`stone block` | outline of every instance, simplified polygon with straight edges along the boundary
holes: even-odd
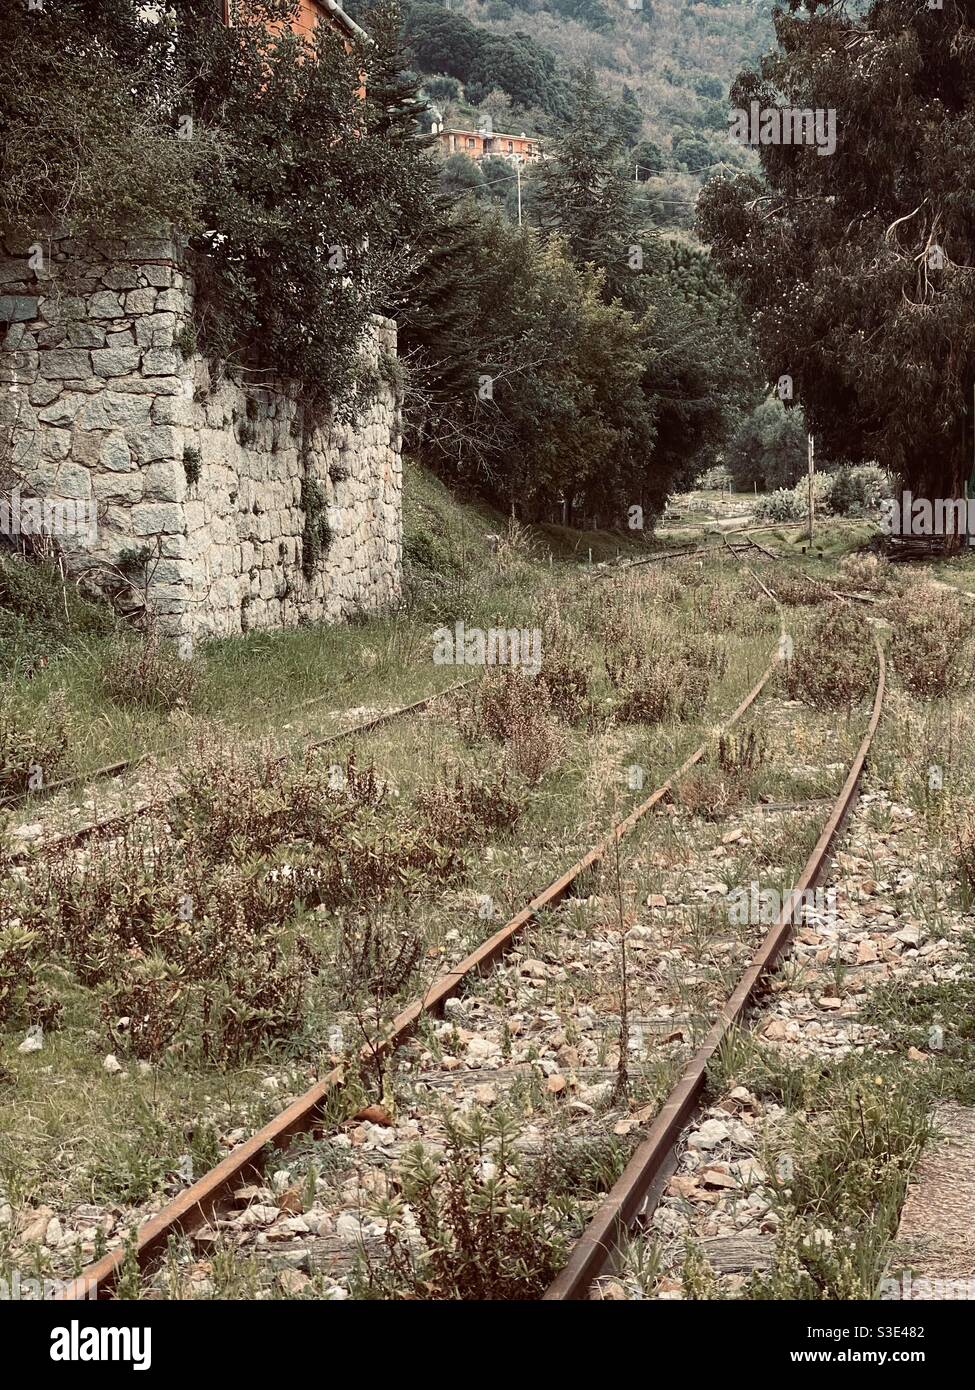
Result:
[[[132,531],[135,536],[141,537],[160,534],[182,534],[185,530],[183,507],[168,503],[144,502],[132,508],[130,516]]]
[[[127,437],[133,456],[139,464],[145,464],[165,459],[182,460],[183,448],[182,432],[173,427],[146,425],[148,426],[127,432]]]
[[[151,400],[115,390],[104,389],[94,396],[84,405],[79,413],[77,424],[82,429],[138,428],[148,426],[151,406]]]
[[[136,471],[131,452],[123,432],[113,431],[101,438],[98,456],[98,462],[102,467],[110,472],[121,472]]]
[[[176,321],[175,313],[154,312],[136,320],[135,325],[136,341],[145,348],[168,349],[172,347]],[[180,357],[180,364],[184,360]]]
[[[55,294],[40,298],[38,309],[39,315],[51,323],[56,323],[83,320],[87,315],[87,308],[84,300],[78,296],[71,295],[65,296]]]
[[[185,469],[182,464],[168,459],[152,464],[143,471],[144,489],[144,497],[147,502],[182,502],[186,496],[187,484]]]
[[[194,413],[196,408],[192,402],[183,397],[167,396],[156,399],[153,403],[151,409],[151,419],[154,424],[165,424],[188,428],[192,425]]]
[[[125,308],[127,313],[131,315],[147,315],[153,313],[156,303],[156,290],[144,287],[131,290],[125,297]]]
[[[183,360],[180,354],[174,350],[158,348],[145,351],[143,355],[143,371],[146,376],[171,376],[178,375],[183,365]]]
[[[124,317],[125,311],[118,295],[112,291],[98,291],[90,296],[88,303],[88,317],[98,319],[115,319]]]
[[[146,286],[158,288],[171,288],[173,271],[168,266],[145,264],[139,266],[138,271],[140,283],[144,282]]]
[[[48,379],[56,378],[61,380],[86,379],[91,377],[89,353],[79,349],[53,349],[41,354],[39,369],[41,376]]]
[[[102,378],[124,376],[137,370],[140,358],[139,348],[133,346],[128,347],[108,348],[92,351],[91,355],[92,365],[95,375]]]
[[[158,377],[144,378],[137,376],[131,376],[124,379],[119,379],[116,389],[120,391],[137,395],[164,396],[182,396],[184,392],[184,384],[182,379],[178,377]]]
[[[83,393],[69,393],[64,394],[55,402],[38,411],[38,419],[41,423],[53,426],[65,426],[73,424],[80,409],[88,398]]]
[[[128,266],[116,265],[105,271],[101,277],[101,283],[111,290],[134,290],[138,285],[138,277],[134,267]]]
[[[100,348],[105,345],[106,335],[105,329],[100,326],[82,322],[71,322],[66,327],[66,336],[68,344],[73,347],[88,348]]]
[[[125,473],[93,473],[92,478],[92,486],[95,498],[101,503],[116,503],[130,505],[140,502],[143,496],[142,477],[138,470]]]
[[[0,323],[14,323],[30,321],[38,317],[38,298],[24,295],[1,295],[0,300]]]

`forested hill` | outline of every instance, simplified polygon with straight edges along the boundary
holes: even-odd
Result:
[[[631,146],[643,141],[660,152],[660,158],[661,196],[693,198],[707,173],[722,161],[739,166],[751,156],[727,140],[727,93],[738,71],[773,46],[770,0],[599,0],[446,0],[403,0],[404,28],[413,68],[425,77],[424,88],[448,121],[468,122],[476,115],[489,115],[496,129],[556,134],[566,110],[567,80],[572,69],[591,63],[603,91],[625,105]]]

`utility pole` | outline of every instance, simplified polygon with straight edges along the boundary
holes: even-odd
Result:
[[[522,225],[522,194],[521,187],[520,160],[516,158],[515,163],[517,182],[518,223],[520,229]]]
[[[814,474],[815,470],[814,457],[814,436],[810,433],[807,437],[808,441],[808,540],[811,547],[813,541],[814,513]]]

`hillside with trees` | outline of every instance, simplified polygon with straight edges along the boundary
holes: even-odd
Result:
[[[590,66],[602,90],[615,102],[635,180],[647,183],[655,205],[655,222],[690,225],[695,197],[703,181],[719,168],[751,168],[752,154],[728,142],[727,107],[730,84],[743,65],[755,62],[772,44],[771,0],[735,0],[687,5],[675,0],[501,0],[452,0],[449,8],[422,0],[411,0],[404,8],[405,41],[426,93],[450,123],[467,124],[490,116],[495,128],[555,136],[567,113],[567,86],[572,70]]]

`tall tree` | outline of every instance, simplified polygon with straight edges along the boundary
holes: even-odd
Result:
[[[797,0],[790,0],[789,12],[774,17],[779,49],[763,59],[759,72],[741,74],[731,92],[735,107],[818,109],[835,115],[836,152],[801,145],[765,144],[758,149],[765,176],[712,181],[701,199],[701,225],[717,259],[737,286],[748,307],[770,382],[788,372],[811,429],[834,456],[881,462],[923,496],[957,497],[972,469],[972,411],[975,386],[975,192],[970,173],[975,157],[975,2],[950,0],[935,10],[911,0],[876,0],[852,13],[841,3],[807,0],[801,15]]]
[[[564,128],[542,170],[541,211],[544,228],[560,233],[576,263],[594,265],[604,272],[604,294],[636,309],[646,301],[638,280],[660,259],[656,233],[638,229],[638,218],[627,164],[623,158],[623,138],[613,105],[600,90],[591,66],[576,74],[570,88],[570,112]]]

